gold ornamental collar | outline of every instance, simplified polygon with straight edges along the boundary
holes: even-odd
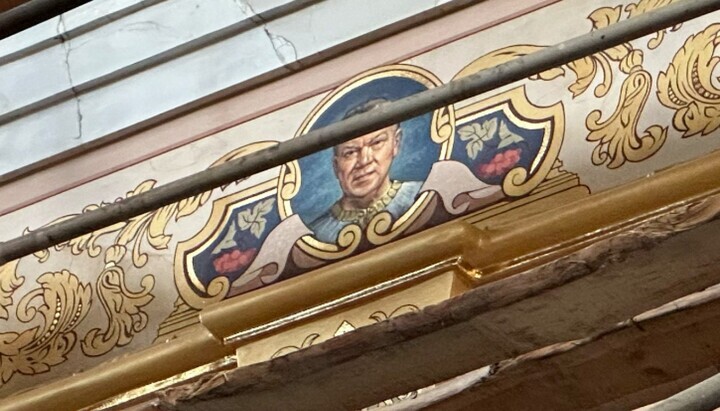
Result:
[[[375,215],[384,210],[396,195],[401,186],[401,182],[397,181],[392,181],[385,193],[378,199],[373,202],[369,207],[362,209],[354,209],[346,210],[342,208],[339,201],[334,204],[331,209],[332,215],[337,219],[345,222],[358,224],[362,227],[366,226],[368,223]]]

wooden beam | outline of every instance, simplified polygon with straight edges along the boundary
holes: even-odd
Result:
[[[199,383],[160,393],[164,407],[177,410],[233,409],[239,404],[251,409],[356,409],[493,364],[553,345],[601,333],[634,316],[720,282],[720,271],[715,268],[720,259],[720,222],[713,221],[720,208],[720,198],[714,196],[675,208],[544,266],[480,287],[445,303],[391,321],[360,329],[314,347],[268,362],[218,374]],[[616,394],[607,393],[596,400],[612,401]]]
[[[458,379],[443,383],[443,389],[453,388],[460,393],[441,399],[433,404],[432,410],[487,409],[497,410],[548,409],[557,411],[598,408],[633,409],[671,395],[720,371],[720,288],[714,288],[684,297],[665,306],[619,323],[608,329],[585,338],[552,345],[494,365],[490,374],[476,382]],[[686,405],[682,408],[698,411],[720,408],[720,392],[715,392],[702,397],[704,404]]]

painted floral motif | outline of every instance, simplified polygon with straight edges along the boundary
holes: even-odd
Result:
[[[249,266],[258,253],[259,243],[267,227],[268,221],[266,216],[272,212],[275,202],[273,198],[256,203],[253,207],[242,210],[237,214],[236,223],[229,226],[226,234],[213,250],[214,257],[212,261],[213,268],[218,274],[225,275],[241,271]]]
[[[467,153],[469,158],[475,160],[481,152],[485,149],[486,145],[496,150],[499,150],[524,141],[523,137],[509,130],[507,123],[496,117],[482,122],[474,122],[460,128],[458,132],[461,141],[465,141]],[[497,142],[493,143],[494,139]]]
[[[267,220],[264,216],[268,214],[272,211],[272,207],[275,200],[273,198],[265,201],[260,202],[253,207],[252,210],[248,209],[241,211],[238,215],[238,225],[241,231],[249,230],[255,237],[260,238],[267,224]]]
[[[530,145],[527,138],[511,130],[506,120],[501,117],[494,116],[488,119],[481,118],[459,128],[457,132],[459,140],[465,143],[465,152],[467,156],[467,165],[475,175],[483,181],[498,184],[514,167],[529,166],[529,157],[533,157],[535,153],[530,149]],[[525,153],[527,158],[522,158]]]

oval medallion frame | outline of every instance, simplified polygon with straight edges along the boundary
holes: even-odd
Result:
[[[371,219],[364,231],[358,224],[347,224],[339,233],[337,244],[326,243],[318,240],[312,236],[304,236],[296,243],[301,250],[313,257],[325,260],[335,260],[346,257],[356,251],[364,236],[373,245],[380,245],[391,241],[401,235],[417,218],[437,193],[427,192],[420,194],[409,209],[393,222],[389,212],[380,212]],[[357,75],[338,87],[319,102],[304,120],[293,138],[300,138],[312,129],[322,114],[345,95],[376,80],[395,77],[414,80],[429,89],[442,85],[442,81],[429,71],[411,65],[400,64],[376,68]],[[453,105],[434,110],[431,116],[429,135],[433,142],[439,145],[439,156],[435,161],[450,159],[455,131],[455,115]],[[281,168],[277,193],[280,216],[283,220],[295,214],[291,202],[301,189],[303,180],[299,161],[292,161]]]

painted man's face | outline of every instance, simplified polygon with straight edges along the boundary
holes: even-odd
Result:
[[[399,149],[399,129],[397,125],[393,125],[367,134],[337,146],[335,150],[333,165],[337,177],[344,195],[344,200],[349,200],[357,207],[365,207],[382,195],[389,185],[389,171],[393,160]]]

